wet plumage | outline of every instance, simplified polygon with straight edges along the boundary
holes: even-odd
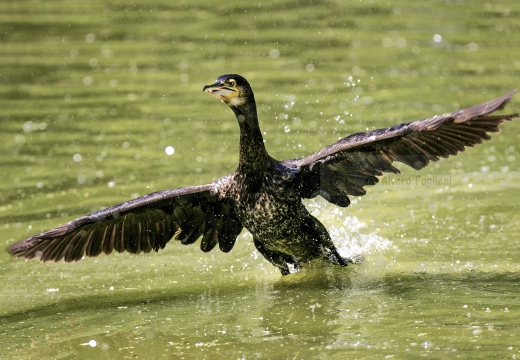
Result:
[[[490,115],[501,108],[514,96],[515,90],[496,99],[468,108],[422,120],[377,130],[353,134],[307,157],[283,161],[274,160],[266,151],[258,122],[255,99],[249,83],[238,74],[220,76],[214,84],[205,86],[203,90],[218,97],[232,109],[236,116],[240,130],[239,163],[236,171],[206,185],[160,191],[81,217],[61,226],[30,237],[10,247],[11,254],[29,259],[37,257],[42,261],[76,261],[85,256],[96,256],[102,253],[109,254],[113,251],[136,253],[162,250],[172,237],[184,244],[192,244],[200,238],[202,251],[211,251],[217,244],[224,253],[230,251],[243,228],[249,231],[259,252],[285,275],[314,259],[321,258],[338,265],[344,266],[354,261],[339,254],[324,226],[308,212],[301,199],[319,196],[336,205],[344,207],[350,204],[349,195],[359,196],[365,194],[366,185],[375,185],[385,172],[400,173],[393,163],[400,162],[418,170],[435,161],[463,151],[490,138],[487,133],[498,132],[500,123],[515,118],[518,114]]]

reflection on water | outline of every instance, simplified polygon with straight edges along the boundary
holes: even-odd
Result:
[[[222,73],[240,72],[251,81],[259,106],[260,119],[269,152],[278,159],[301,157],[352,133],[422,118],[493,98],[518,87],[517,2],[473,4],[443,2],[419,5],[415,2],[356,4],[312,1],[239,4],[193,1],[188,4],[160,0],[150,4],[107,2],[76,4],[27,1],[2,3],[0,80],[0,189],[0,224],[4,246],[84,214],[157,190],[205,183],[233,171],[237,161],[238,128],[230,110],[202,95],[201,87]],[[155,357],[188,358],[415,358],[421,356],[444,358],[514,358],[519,350],[516,339],[519,310],[519,217],[518,123],[509,123],[491,142],[417,172],[402,166],[402,175],[390,175],[343,210],[319,200],[306,203],[311,211],[325,224],[344,255],[363,254],[362,263],[342,268],[316,262],[295,275],[283,277],[255,251],[249,234],[243,233],[231,253],[201,253],[197,247],[172,242],[159,254],[102,256],[72,264],[25,262],[1,252],[0,358],[106,357],[111,358]],[[518,112],[519,98],[510,107]]]

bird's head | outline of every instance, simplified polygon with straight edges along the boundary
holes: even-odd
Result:
[[[253,93],[249,84],[245,78],[237,74],[227,74],[219,77],[214,84],[204,86],[202,91],[205,91],[220,98],[220,100],[232,108],[238,108],[254,101]]]

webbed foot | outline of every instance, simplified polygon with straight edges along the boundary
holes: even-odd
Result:
[[[327,260],[328,260],[337,265],[343,266],[347,266],[349,263],[352,264],[358,264],[363,261],[365,260],[362,254],[357,254],[350,257],[344,257],[339,254],[337,250],[338,249],[335,249],[328,254],[327,255]]]

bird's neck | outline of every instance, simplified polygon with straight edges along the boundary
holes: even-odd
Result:
[[[254,101],[238,108],[233,108],[239,124],[240,130],[239,171],[259,174],[267,169],[271,163],[271,159],[266,150],[258,121],[256,106]]]

